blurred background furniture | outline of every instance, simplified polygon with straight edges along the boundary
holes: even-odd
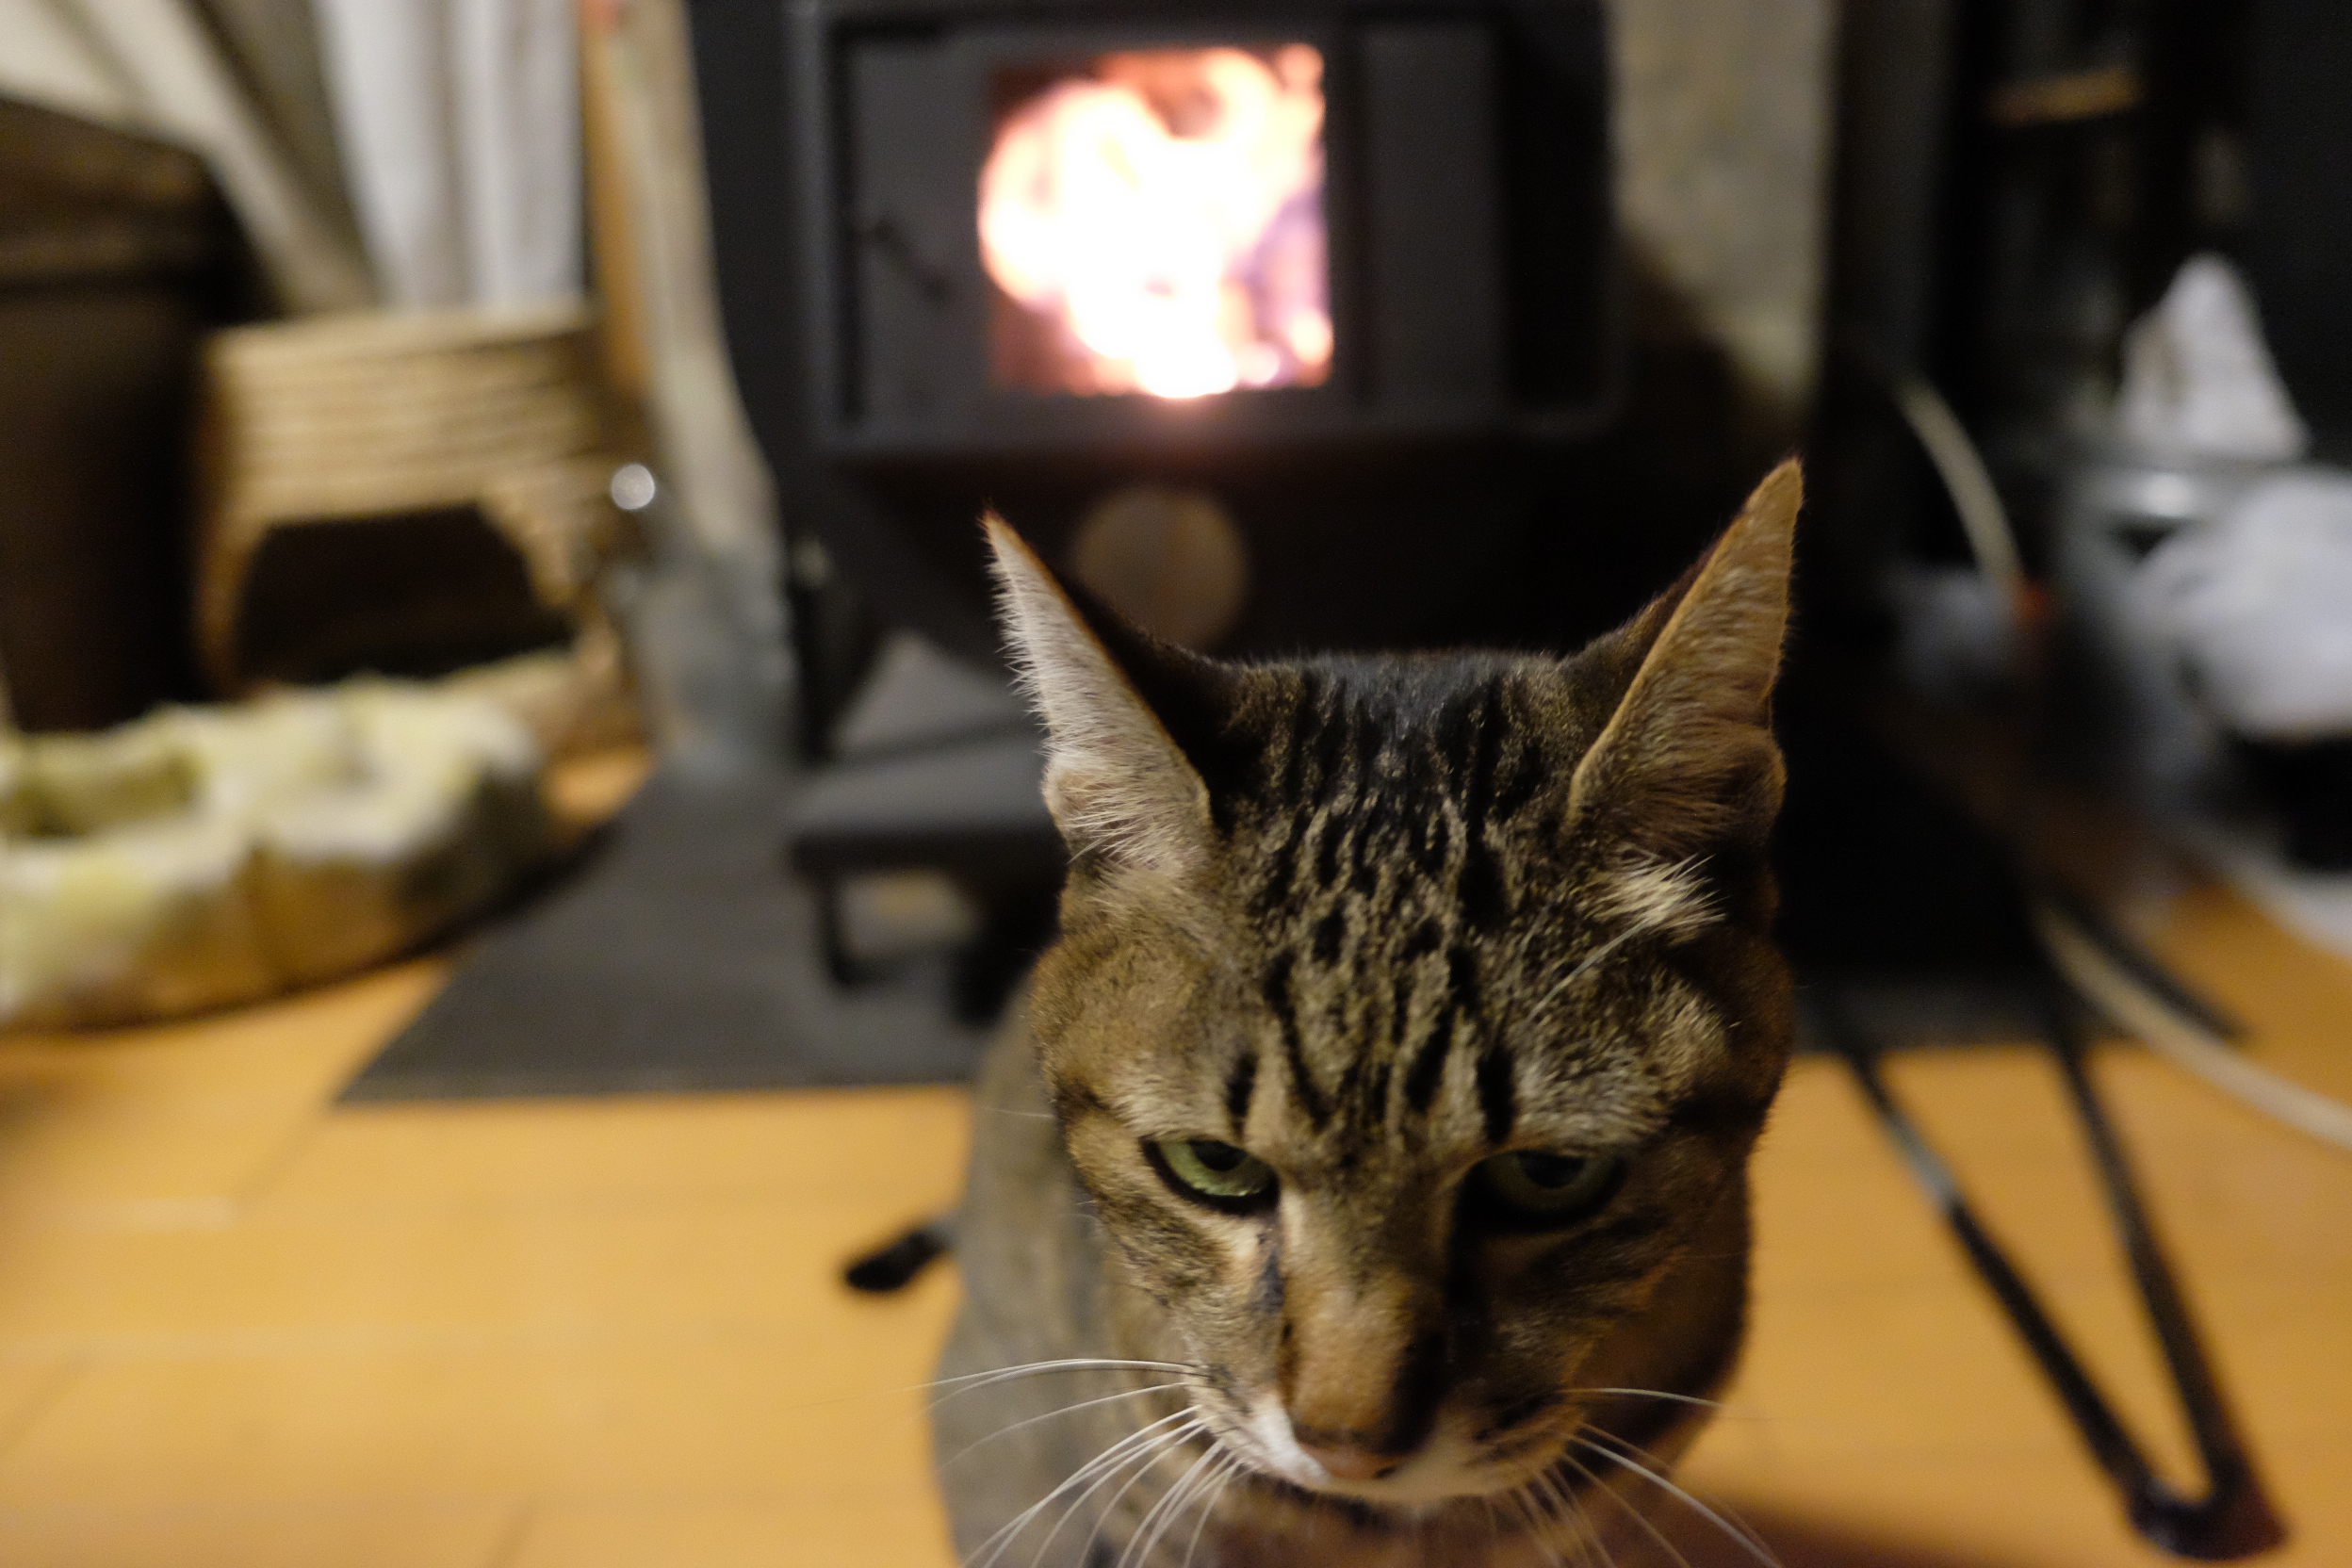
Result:
[[[314,683],[359,670],[426,678],[545,648],[566,657],[571,690],[543,698],[533,715],[550,750],[581,749],[631,733],[620,641],[598,580],[627,544],[626,517],[608,494],[622,459],[611,450],[590,319],[577,302],[524,310],[412,312],[248,327],[217,335],[205,354],[195,596],[197,646],[215,689],[238,694],[270,682]]]
[[[30,105],[0,100],[0,720],[36,730],[97,728],[138,716],[159,700],[194,694],[197,683],[185,588],[188,552],[183,523],[189,498],[184,455],[202,334],[229,312],[236,244],[229,216],[201,159],[184,149]]]

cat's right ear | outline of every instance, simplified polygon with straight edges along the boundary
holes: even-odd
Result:
[[[1802,472],[1792,458],[1763,480],[1736,520],[1681,585],[1642,612],[1619,636],[1647,646],[1616,710],[1574,772],[1570,810],[1587,828],[1624,845],[1653,867],[1674,867],[1704,857],[1732,840],[1761,837],[1778,809],[1784,774],[1771,729],[1771,694],[1777,676],[1788,617],[1794,530],[1803,497]]]
[[[1000,590],[1000,610],[1017,675],[1049,732],[1044,798],[1074,856],[1181,878],[1198,867],[1212,839],[1207,786],[1105,643],[1103,628],[1091,621],[1021,536],[993,513],[983,518]]]

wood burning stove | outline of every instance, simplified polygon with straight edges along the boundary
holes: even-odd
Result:
[[[791,514],[897,616],[968,652],[992,648],[974,516],[996,504],[1052,553],[1091,510],[1135,485],[1213,499],[1249,542],[1252,589],[1229,647],[1479,639],[1478,596],[1541,504],[1544,475],[1609,409],[1614,367],[1604,35],[1594,0],[1298,0],[1285,4],[1116,0],[700,0],[692,9],[724,303],[740,382]]]

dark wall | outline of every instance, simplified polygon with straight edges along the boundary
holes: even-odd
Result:
[[[2299,405],[2338,460],[2352,457],[2352,7],[2342,0],[2256,0],[2252,16],[2247,146],[2250,223],[2245,250],[2276,356]]]

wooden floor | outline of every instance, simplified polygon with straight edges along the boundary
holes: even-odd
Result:
[[[897,1299],[855,1298],[835,1282],[845,1254],[954,1199],[966,1133],[965,1097],[939,1089],[331,1108],[334,1089],[445,981],[450,960],[437,956],[270,1006],[172,1027],[0,1041],[0,1564],[20,1568],[726,1568],[740,1564],[947,1568],[916,1396],[956,1298],[951,1268]],[[1692,1486],[1739,1509],[1793,1565],[1886,1563],[1919,1568],[2064,1568],[2164,1561],[2135,1543],[2044,1391],[1832,1066],[1800,1065],[1762,1152],[1756,1335],[1735,1402],[1687,1466]],[[2352,1161],[2277,1130],[2136,1053],[2114,1051],[2101,1067],[2295,1539],[2277,1562],[2352,1564]],[[2051,1074],[2024,1051],[1983,1050],[1905,1059],[1899,1081],[2141,1422],[2180,1446]],[[2184,972],[2256,1025],[2255,1052],[2318,1087],[2352,1095],[2352,967],[2297,946],[2224,893],[2181,898],[2162,939]]]

